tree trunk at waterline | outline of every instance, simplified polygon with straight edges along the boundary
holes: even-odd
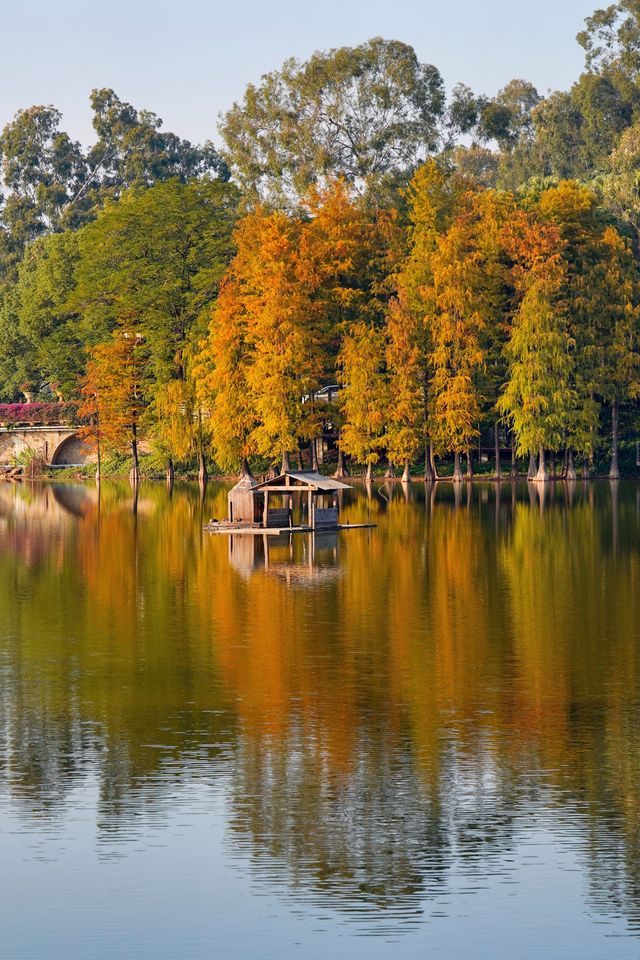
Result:
[[[373,476],[372,463],[368,461],[365,475],[365,479],[367,482],[371,482],[373,478]]]
[[[137,437],[137,432],[135,424],[132,431],[131,448],[133,464],[129,474],[131,483],[136,484],[140,481],[139,461]]]
[[[529,463],[527,475],[527,480],[531,481],[535,478],[537,470],[536,460],[533,452],[530,452],[529,457]]]
[[[502,480],[502,474],[500,452],[500,442],[499,425],[497,421],[494,425],[494,437],[495,459],[494,479],[498,480]]]
[[[205,485],[208,480],[208,475],[204,453],[201,447],[198,454],[199,466],[198,477],[200,485]]]
[[[543,447],[541,447],[539,453],[539,458],[538,469],[534,479],[535,482],[547,482],[549,478],[546,470],[545,455],[545,451]]]
[[[432,457],[430,446],[427,442],[425,447],[424,468],[424,482],[432,482],[435,480],[435,476],[433,468]]]
[[[611,408],[611,431],[612,447],[610,471],[608,476],[610,480],[618,480],[620,476],[619,472],[618,451],[618,406],[617,401],[613,401]]]
[[[436,457],[434,449],[433,443],[430,443],[429,448],[429,454],[431,466],[432,471],[434,480],[438,480],[439,478],[436,463]]]
[[[577,480],[577,473],[575,467],[574,461],[573,450],[569,448],[567,451],[566,479],[569,483]]]
[[[510,474],[512,479],[516,479],[518,476],[518,467],[516,451],[516,443],[513,434],[511,436],[511,467]]]
[[[466,480],[472,480],[474,476],[473,452],[471,448],[468,448],[466,454]]]
[[[460,455],[459,451],[455,451],[454,456],[454,470],[452,479],[454,483],[463,482],[463,475],[461,470]]]
[[[333,476],[338,479],[343,479],[349,477],[349,472],[346,463],[344,452],[342,450],[338,450],[337,468]]]
[[[411,479],[410,470],[410,465],[407,460],[405,463],[401,481],[404,485],[410,483]]]

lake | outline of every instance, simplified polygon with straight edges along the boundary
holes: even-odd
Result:
[[[279,538],[224,536],[203,532],[205,522],[226,513],[226,486],[212,482],[202,498],[196,485],[143,484],[135,501],[129,485],[0,485],[0,917],[4,957],[97,960],[116,957],[179,960],[445,958],[637,958],[640,954],[640,486],[602,482],[586,484],[500,484],[357,486],[343,497],[342,518],[377,528]]]

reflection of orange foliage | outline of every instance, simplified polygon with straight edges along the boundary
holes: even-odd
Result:
[[[594,804],[614,791],[630,844],[640,823],[636,800],[638,740],[630,705],[636,703],[639,670],[640,569],[634,501],[622,497],[617,507],[605,486],[566,495],[550,489],[543,508],[496,485],[455,492],[445,484],[430,489],[416,484],[405,498],[398,484],[346,496],[342,515],[354,522],[374,518],[378,529],[345,532],[313,562],[338,566],[339,576],[291,581],[276,574],[290,563],[302,570],[310,559],[307,539],[271,545],[266,569],[260,543],[249,544],[234,567],[227,537],[204,534],[202,523],[224,513],[226,488],[211,484],[202,503],[195,488],[177,485],[171,500],[163,486],[142,485],[136,511],[130,486],[123,484],[91,488],[6,488],[0,492],[0,605],[13,673],[7,682],[18,751],[31,742],[18,733],[38,721],[60,731],[61,745],[84,723],[97,724],[108,744],[126,750],[126,762],[108,772],[111,791],[158,773],[162,757],[148,746],[160,742],[186,755],[200,744],[244,744],[248,789],[260,797],[269,764],[278,766],[284,784],[289,754],[304,755],[304,786],[315,795],[320,816],[326,791],[351,788],[399,759],[419,770],[426,793],[437,800],[458,755],[474,770],[487,764],[504,795],[516,788],[519,770],[543,770],[552,787]],[[48,765],[35,763],[22,789],[34,789]]]

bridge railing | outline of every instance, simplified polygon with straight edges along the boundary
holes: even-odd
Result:
[[[78,405],[74,402],[67,402],[45,403],[33,402],[24,403],[0,404],[0,428],[7,428],[23,426],[51,426],[55,425],[74,426],[82,422],[78,416]]]

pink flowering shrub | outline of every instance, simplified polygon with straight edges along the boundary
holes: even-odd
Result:
[[[19,424],[38,425],[73,424],[78,423],[77,404],[72,402],[60,403],[39,403],[22,403],[0,404],[0,426],[5,424],[10,426]]]

